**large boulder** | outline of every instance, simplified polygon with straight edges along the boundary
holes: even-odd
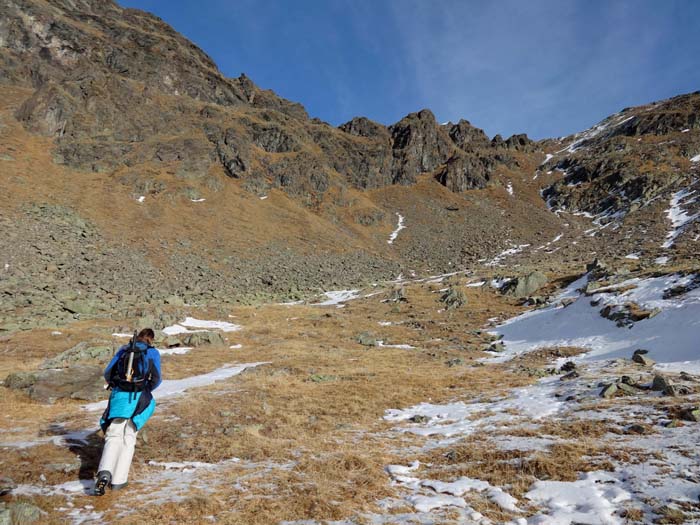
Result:
[[[539,271],[535,271],[524,276],[521,276],[511,280],[501,288],[502,293],[506,295],[511,295],[517,298],[521,298],[528,297],[548,283],[548,277]]]
[[[52,358],[45,360],[41,366],[42,369],[65,368],[87,361],[92,362],[107,363],[112,356],[115,350],[111,346],[105,345],[91,345],[86,342],[81,342],[76,345]]]
[[[184,338],[183,343],[187,346],[192,346],[194,347],[206,345],[224,345],[225,343],[223,338],[219,332],[203,331],[201,332],[195,332],[188,335]]]
[[[25,391],[32,399],[44,403],[53,403],[60,399],[75,399],[89,401],[98,401],[105,396],[104,389],[103,368],[96,366],[74,366],[69,368],[59,369],[42,370],[35,372],[22,372],[10,374],[5,380],[6,387]]]

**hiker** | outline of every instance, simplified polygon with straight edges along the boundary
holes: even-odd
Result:
[[[145,328],[133,337],[129,344],[122,346],[105,369],[104,376],[111,391],[107,407],[99,423],[105,435],[105,442],[99,466],[94,490],[96,495],[103,496],[108,485],[115,491],[127,485],[128,475],[135,447],[137,433],[153,413],[156,405],[151,392],[161,384],[160,353],[153,345],[155,335],[153,329]]]

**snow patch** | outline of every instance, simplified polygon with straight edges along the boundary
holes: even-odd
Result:
[[[190,317],[186,317],[185,320],[177,324],[164,328],[162,332],[167,335],[174,335],[186,333],[192,333],[211,330],[220,330],[224,332],[231,332],[241,330],[242,326],[224,321],[201,320]],[[194,327],[194,330],[189,329]]]
[[[402,229],[405,229],[404,222],[404,217],[400,214],[397,212],[396,214],[398,218],[398,222],[397,227],[391,234],[387,242],[389,244],[393,244],[393,243],[396,239],[399,233]]]
[[[401,428],[400,431],[422,436],[438,435],[448,437],[469,435],[478,430],[489,427],[496,423],[521,417],[531,420],[537,420],[551,415],[561,410],[564,404],[554,396],[555,388],[559,382],[559,377],[549,377],[541,380],[534,385],[512,390],[509,396],[496,401],[469,403],[458,402],[439,405],[424,403],[405,409],[390,409],[385,412],[384,419],[388,421],[409,421],[419,416],[428,420],[423,424]],[[476,420],[472,419],[474,415],[483,412],[490,412],[493,414]]]
[[[522,252],[526,248],[530,246],[530,244],[524,244],[520,245],[512,245],[512,247],[505,250],[495,257],[490,261],[485,263],[485,266],[495,266],[499,265],[504,259],[512,256]]]
[[[540,348],[553,347],[578,347],[590,349],[585,359],[630,357],[637,348],[648,349],[652,358],[663,366],[685,366],[689,373],[691,368],[700,370],[700,358],[697,351],[697,335],[700,331],[700,287],[676,297],[663,299],[664,291],[676,286],[688,285],[693,279],[694,275],[682,276],[675,274],[647,279],[630,279],[615,286],[600,290],[594,296],[586,297],[577,290],[586,284],[586,276],[569,285],[550,306],[530,311],[507,321],[495,329],[494,333],[502,335],[506,350],[492,360],[505,361],[517,355]],[[658,309],[659,313],[651,318],[634,323],[631,327],[620,328],[613,322],[600,315],[600,310],[606,306],[622,306],[631,302],[647,309]],[[561,301],[565,299],[576,299],[564,308]],[[599,302],[594,306],[590,303],[594,299]],[[633,286],[630,290],[618,291]]]
[[[669,208],[666,212],[667,216],[672,224],[672,228],[668,233],[666,237],[666,241],[662,244],[662,248],[669,248],[674,244],[675,240],[684,230],[687,225],[695,221],[700,215],[700,213],[690,214],[682,208],[696,201],[696,197],[689,199],[696,192],[685,189],[674,193],[671,199]]]
[[[174,348],[160,349],[159,348],[159,353],[162,355],[180,355],[188,353],[193,348],[191,347],[172,347]]]
[[[537,504],[548,508],[547,512],[538,514],[529,519],[527,523],[538,524],[548,524],[591,523],[611,525],[622,524],[623,520],[616,515],[620,508],[619,504],[631,498],[631,494],[619,486],[619,480],[604,472],[590,472],[583,475],[581,479],[573,482],[547,481],[536,481],[525,497]]]
[[[609,130],[611,131],[632,119],[636,117],[634,115],[627,117],[623,114],[618,113],[607,118],[589,129],[574,135],[574,141],[567,147],[557,152],[558,153],[566,152],[573,153],[580,149],[582,149],[587,142]]]
[[[352,290],[342,290],[325,292],[324,294],[327,298],[327,300],[317,303],[310,304],[312,306],[336,306],[340,308],[344,306],[344,302],[359,298],[359,291],[361,290],[356,289]]]
[[[383,348],[387,348],[408,349],[413,349],[416,347],[406,344],[386,344],[381,340],[377,340],[377,346]]]

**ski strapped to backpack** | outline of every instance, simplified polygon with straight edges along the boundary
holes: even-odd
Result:
[[[129,344],[124,350],[118,361],[112,368],[109,385],[112,387],[118,387],[120,390],[132,392],[139,392],[144,390],[150,377],[150,368],[147,363],[146,354],[149,348],[143,349],[136,345],[137,334],[135,332]]]

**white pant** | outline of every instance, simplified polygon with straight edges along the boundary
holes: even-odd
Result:
[[[129,471],[135,448],[137,431],[132,421],[124,418],[116,418],[110,424],[105,435],[105,442],[98,470],[111,472],[113,485],[121,485],[127,483]]]

